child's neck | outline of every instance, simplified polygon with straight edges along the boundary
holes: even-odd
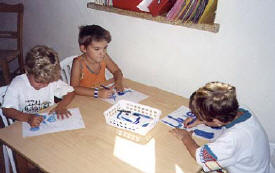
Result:
[[[95,61],[91,58],[90,58],[85,54],[83,54],[85,60],[89,63],[93,65],[95,64],[99,64],[99,63]]]
[[[237,119],[244,114],[243,113],[243,112],[238,111],[236,117],[230,122],[223,124],[226,125],[232,123],[233,121]]]

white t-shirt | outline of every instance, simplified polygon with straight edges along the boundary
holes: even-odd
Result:
[[[48,83],[50,84],[46,87],[42,88],[38,90],[34,89],[31,85],[26,74],[22,74],[14,78],[9,86],[5,95],[4,100],[2,107],[7,108],[13,108],[20,111],[31,113],[35,113],[40,111],[41,110],[53,105],[54,103],[54,96],[61,98],[68,93],[74,91],[73,87],[70,86],[64,82],[60,80],[54,82]]]
[[[196,150],[196,159],[197,163],[201,165],[206,172],[213,170],[217,170],[223,168],[227,169],[228,173],[269,173],[270,159],[269,145],[267,136],[264,130],[254,115],[253,117],[247,110],[241,109],[239,110],[245,113],[240,116],[240,117],[229,124],[225,126],[224,133],[213,142],[205,145],[201,147]]]

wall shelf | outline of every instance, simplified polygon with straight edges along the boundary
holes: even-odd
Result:
[[[219,30],[219,24],[213,23],[215,24],[201,24],[187,23],[183,23],[179,20],[175,21],[168,21],[165,16],[162,16],[152,17],[152,15],[147,13],[142,13],[125,10],[107,6],[100,5],[90,2],[88,4],[87,2],[87,7],[93,9],[114,13],[122,15],[130,16],[144,19],[158,22],[163,23],[174,25],[177,25],[190,28],[217,33]]]

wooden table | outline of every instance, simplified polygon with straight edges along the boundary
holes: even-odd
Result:
[[[106,124],[103,112],[111,106],[110,104],[101,100],[83,96],[76,96],[72,103],[70,104],[69,108],[77,107],[80,109],[86,128],[49,134],[34,137],[22,138],[22,124],[17,122],[6,128],[0,129],[0,140],[4,143],[39,167],[42,171],[54,173],[89,173],[93,172],[100,173],[139,173],[143,172],[158,173],[177,173],[181,172],[188,173],[194,173],[199,171],[200,167],[187,151],[183,143],[178,140],[168,132],[171,128],[160,122],[145,136],[139,136],[113,127]],[[129,87],[150,96],[140,103],[162,110],[161,118],[172,112],[182,105],[188,105],[188,100],[184,98],[162,90],[125,79],[124,84]],[[203,144],[205,141],[196,139],[199,144]]]

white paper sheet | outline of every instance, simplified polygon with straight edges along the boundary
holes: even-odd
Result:
[[[131,101],[137,103],[147,98],[148,98],[148,96],[144,94],[130,88],[126,88],[124,89],[124,93],[123,95],[119,95],[116,91],[111,98],[105,99],[101,99],[111,104],[115,104],[116,103],[120,100],[126,100]]]
[[[38,128],[31,128],[29,124],[27,122],[23,122],[22,125],[22,129],[23,137],[36,136],[44,134],[57,132],[61,131],[70,130],[76,129],[85,128],[84,122],[83,121],[82,116],[78,108],[73,108],[68,110],[71,112],[72,116],[69,117],[62,120],[57,119],[57,115],[54,113],[49,115],[48,113],[44,113],[40,115],[44,116],[44,120],[40,125]]]
[[[210,140],[214,140],[223,132],[223,128],[212,128],[202,124],[195,127],[194,128],[186,129],[183,124],[185,119],[189,117],[195,118],[195,115],[191,113],[190,109],[188,107],[182,106],[175,111],[169,114],[165,117],[161,119],[161,122],[165,124],[174,128],[176,128],[185,129],[189,131],[192,130],[195,132],[193,134],[199,137],[201,137]]]

